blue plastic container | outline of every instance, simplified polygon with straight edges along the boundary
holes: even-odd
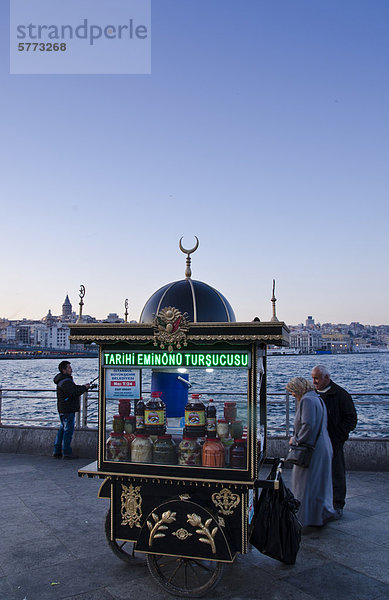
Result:
[[[167,418],[183,417],[184,415],[185,407],[188,401],[188,390],[189,386],[178,378],[189,380],[189,375],[179,373],[176,371],[173,372],[152,370],[151,391],[154,392],[161,392],[161,398],[166,406],[166,414]]]

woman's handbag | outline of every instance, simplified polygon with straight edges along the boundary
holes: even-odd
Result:
[[[294,564],[299,549],[301,538],[301,525],[296,516],[300,503],[286,486],[280,475],[279,480],[279,489],[265,488],[262,491],[256,507],[256,516],[250,542],[262,553],[286,564]],[[268,479],[275,479],[276,465],[270,474]]]
[[[320,398],[323,410],[320,424],[314,445],[294,444],[290,446],[288,455],[285,461],[298,466],[304,468],[308,468],[310,465],[313,453],[318,439],[321,432],[324,413],[324,407],[322,402]]]
[[[289,452],[286,461],[290,463],[304,468],[308,468],[310,464],[314,450],[314,446],[302,445],[292,444],[289,449]]]

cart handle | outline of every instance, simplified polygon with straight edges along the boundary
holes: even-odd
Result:
[[[278,462],[276,470],[275,479],[269,479],[261,480],[259,479],[254,482],[254,489],[263,488],[270,488],[275,490],[279,490],[279,480],[281,476],[285,458],[268,458],[263,462],[266,464],[275,464]]]

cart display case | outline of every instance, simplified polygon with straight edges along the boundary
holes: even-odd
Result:
[[[159,312],[152,324],[78,324],[71,327],[71,341],[98,344],[100,373],[98,449],[97,461],[79,471],[80,475],[105,478],[98,495],[111,501],[106,523],[106,534],[111,547],[119,557],[129,561],[137,553],[146,553],[150,571],[159,584],[172,593],[181,597],[202,595],[220,579],[223,565],[233,562],[237,554],[247,552],[259,486],[277,486],[277,482],[259,478],[259,468],[275,459],[267,458],[266,399],[266,345],[287,343],[288,330],[282,322],[218,323],[189,323],[176,307]],[[151,408],[146,415],[154,425],[161,426],[160,435],[145,436],[138,430],[122,452],[111,452],[108,441],[112,436],[113,420],[119,421],[123,403],[132,423],[140,401],[147,404],[154,389],[153,397],[165,403],[164,418]],[[192,393],[200,396],[194,405],[204,404],[206,409],[212,398],[220,431],[226,433],[224,461],[211,463],[205,455],[208,441],[218,439],[212,432],[206,432],[206,417],[190,410]],[[179,464],[179,448],[185,438],[196,443],[200,449],[200,464]],[[162,438],[177,449],[166,465],[154,462],[155,444]],[[151,452],[139,461],[139,453],[131,454],[131,446],[138,438],[151,446]],[[239,462],[231,464],[231,443],[238,447]],[[194,434],[191,416],[197,421],[201,435]],[[168,388],[163,382],[163,374],[169,376]],[[169,328],[171,314],[177,326]],[[239,435],[239,444],[233,441],[234,432]]]

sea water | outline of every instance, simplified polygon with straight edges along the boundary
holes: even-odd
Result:
[[[269,356],[267,362],[267,387],[269,403],[268,422],[270,432],[277,433],[285,432],[285,405],[281,403],[282,397],[271,394],[284,394],[286,383],[294,376],[302,376],[310,379],[311,368],[319,363],[324,364],[330,371],[332,379],[351,393],[389,393],[388,375],[389,367],[389,353],[360,354]],[[52,379],[58,371],[58,360],[50,359],[13,359],[0,361],[0,384],[3,389],[3,401],[2,414],[5,422],[12,417],[21,422],[25,419],[37,419],[37,425],[41,417],[55,419],[56,413],[55,394],[48,392],[36,392],[33,399],[25,392],[12,393],[13,399],[7,399],[8,389],[39,390],[56,390]],[[215,369],[212,373],[196,370],[190,371],[189,378],[192,386],[188,392],[204,393],[204,401],[213,396],[221,418],[223,400],[235,400],[227,394],[245,393],[247,378],[245,371],[240,372]],[[389,436],[389,396],[354,396],[359,418],[355,435],[366,435],[365,428],[369,431],[368,435]],[[98,376],[98,358],[75,358],[71,359],[74,380],[78,384],[84,384]],[[291,407],[291,420],[293,423],[293,414],[294,402],[292,398]],[[145,379],[145,391],[149,386],[149,382]],[[377,432],[377,428],[383,431]]]

